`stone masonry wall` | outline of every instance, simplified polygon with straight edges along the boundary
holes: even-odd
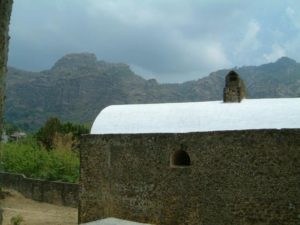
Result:
[[[223,100],[225,103],[232,102],[241,102],[246,96],[246,89],[245,85],[243,81],[238,74],[234,71],[230,71],[227,75],[225,79],[225,86],[223,92]]]
[[[16,174],[10,173],[0,172],[0,183],[1,187],[10,188],[18,191],[28,198],[39,201],[44,202],[60,205],[68,206],[73,207],[78,207],[78,197],[79,185],[77,184],[61,182],[54,182],[42,180],[27,178],[21,174]]]
[[[4,104],[5,84],[5,80],[7,69],[8,52],[9,36],[8,31],[9,33],[9,27],[11,12],[12,10],[13,0],[0,0],[0,137],[2,133],[3,119],[3,108]]]
[[[300,129],[289,129],[287,130],[259,130],[174,134],[99,135],[88,135],[83,137],[81,143],[81,178],[79,216],[80,222],[86,222],[108,217],[114,217],[141,222],[166,225],[290,225],[300,224]],[[186,167],[172,166],[170,160],[174,152],[183,148],[190,155],[191,165]]]

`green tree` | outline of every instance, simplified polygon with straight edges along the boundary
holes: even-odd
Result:
[[[40,128],[38,132],[36,134],[37,141],[41,143],[47,150],[49,150],[53,148],[53,141],[57,133],[61,133],[62,127],[62,125],[59,119],[55,117],[52,117],[47,120],[44,126]]]
[[[78,147],[79,139],[79,138],[81,134],[85,134],[89,132],[89,129],[82,125],[78,124],[74,124],[69,122],[65,123],[61,123],[59,119],[54,117],[48,119],[45,124],[36,134],[37,141],[43,145],[47,150],[50,150],[58,145],[62,146],[60,142],[64,142],[67,145],[71,145],[74,150]]]
[[[79,144],[79,139],[82,134],[86,134],[89,133],[89,129],[83,125],[79,124],[75,124],[68,122],[62,125],[62,133],[66,135],[71,135],[72,137],[72,145],[73,149],[77,149]]]

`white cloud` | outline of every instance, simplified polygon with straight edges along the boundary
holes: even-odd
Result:
[[[278,44],[273,44],[272,47],[272,51],[269,53],[263,54],[264,59],[268,62],[273,62],[279,58],[283,56],[286,56],[286,52],[284,48]]]
[[[117,20],[122,24],[130,26],[135,26],[139,27],[146,26],[167,24],[173,26],[177,26],[181,24],[185,24],[189,19],[189,15],[188,11],[190,10],[189,5],[182,2],[180,8],[177,7],[178,4],[175,2],[171,2],[165,1],[161,2],[157,1],[144,1],[128,0],[124,1],[116,0],[105,1],[93,0],[87,0],[88,4],[84,4],[89,14],[97,18],[101,17],[100,14],[105,14]]]
[[[216,38],[213,38],[209,36],[205,37],[193,38],[185,36],[184,37],[184,33],[175,32],[170,36],[169,41],[177,52],[172,57],[177,59],[174,61],[175,65],[170,65],[170,68],[175,68],[173,72],[178,74],[173,78],[181,81],[187,80],[187,77],[200,77],[204,76],[217,69],[231,67],[232,65],[225,52],[221,41]]]
[[[291,18],[294,17],[295,13],[295,10],[289,6],[286,8],[286,14],[289,15],[287,16]]]
[[[260,43],[257,36],[261,29],[261,28],[258,22],[254,20],[253,20],[249,22],[248,25],[246,32],[243,38],[239,44],[237,45],[236,54],[239,54],[251,51],[255,51],[256,50],[260,47]]]
[[[99,59],[114,62],[121,62],[133,65],[136,70],[162,81],[179,81],[190,79],[196,79],[218,69],[246,65],[257,65],[269,61],[284,54],[299,60],[300,22],[300,1],[294,0],[283,1],[279,0],[274,0],[271,5],[267,0],[249,2],[237,0],[142,0],[54,0],[50,1],[22,0],[15,0],[11,28],[10,64],[17,67],[30,70],[45,69],[51,66],[57,56],[61,56],[68,52],[89,51],[95,53]],[[28,58],[28,51],[31,57]]]
[[[131,64],[132,69],[138,74],[140,74],[147,78],[154,78],[161,82],[180,82],[193,79],[202,77],[207,75],[211,72],[218,69],[223,68],[227,68],[232,66],[232,64],[227,57],[225,53],[222,45],[220,41],[215,40],[205,39],[190,39],[181,35],[177,33],[177,35],[173,34],[169,40],[169,44],[170,44],[173,51],[172,59],[168,63],[168,70],[162,71],[164,72],[159,71],[153,72],[150,68],[146,68],[142,65]]]
[[[144,68],[138,65],[132,64],[130,64],[130,68],[138,75],[140,75],[147,79],[158,79],[159,81],[159,77],[155,73]]]
[[[293,24],[297,29],[300,29],[300,18],[299,14],[291,7],[289,5],[286,9],[286,11],[285,11],[287,16]]]
[[[218,69],[226,67],[231,66],[231,64],[226,55],[221,44],[222,43],[214,42],[207,44],[206,47],[204,49],[204,53],[207,58],[208,64],[209,65],[213,68],[211,69]]]

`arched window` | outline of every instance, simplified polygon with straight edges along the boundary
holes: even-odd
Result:
[[[172,159],[171,164],[173,166],[190,166],[191,163],[190,158],[187,152],[182,150],[180,150],[176,151],[173,155],[171,161]]]

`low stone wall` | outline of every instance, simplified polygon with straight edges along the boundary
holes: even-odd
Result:
[[[54,204],[74,207],[78,207],[78,196],[79,186],[78,184],[61,182],[55,182],[35,179],[29,178],[21,174],[16,174],[10,173],[0,172],[0,185],[5,188],[8,188],[16,190],[23,194],[26,197],[35,200]]]

